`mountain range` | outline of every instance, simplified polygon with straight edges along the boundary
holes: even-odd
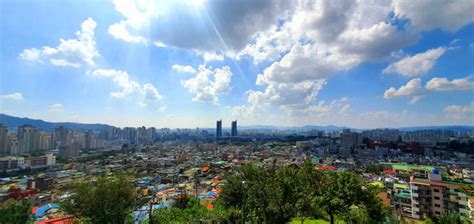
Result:
[[[106,128],[115,127],[107,124],[90,124],[70,122],[50,122],[39,119],[22,118],[0,113],[0,124],[7,126],[9,130],[14,131],[21,125],[29,124],[38,127],[40,130],[49,132],[60,126],[63,126],[68,129],[73,130],[89,130],[97,132]],[[239,130],[253,130],[282,131],[286,130],[291,131],[307,131],[311,130],[330,131],[339,131],[343,129],[349,129],[357,131],[368,130],[370,129],[360,129],[343,126],[339,126],[329,125],[325,126],[309,125],[297,127],[290,127],[266,125],[251,125],[249,126],[239,126]],[[462,125],[447,125],[445,126],[428,126],[406,127],[396,128],[402,131],[431,130],[444,130],[461,131],[474,130],[474,126]],[[212,130],[215,128],[202,128]]]
[[[88,124],[69,122],[50,122],[39,119],[35,119],[25,118],[16,117],[4,114],[0,114],[0,124],[7,126],[9,130],[14,131],[21,125],[29,124],[35,126],[41,130],[50,132],[59,126],[63,126],[68,129],[73,130],[89,130],[97,132],[104,129],[110,127],[114,127],[106,124]]]

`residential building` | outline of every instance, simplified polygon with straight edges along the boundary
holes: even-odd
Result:
[[[37,151],[39,148],[39,132],[37,128],[35,126],[31,125],[25,125],[18,127],[17,138],[18,136],[19,153],[22,154],[27,153],[31,153]]]
[[[438,170],[434,170],[428,174],[428,179],[412,177],[410,179],[411,196],[412,206],[412,217],[416,219],[423,219],[426,217],[431,217],[451,212],[455,212],[464,217],[469,217],[468,199],[467,195],[460,190],[463,186],[462,183],[443,181],[441,176]]]
[[[343,129],[342,133],[340,134],[341,140],[341,144],[345,146],[354,146],[360,144],[362,140],[357,132],[352,132],[348,129]]]

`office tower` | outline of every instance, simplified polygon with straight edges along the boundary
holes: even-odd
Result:
[[[8,147],[7,149],[8,143],[8,131],[7,127],[2,124],[0,124],[0,155],[3,155],[10,154]]]
[[[20,154],[27,153],[31,153],[37,151],[39,148],[39,132],[37,128],[31,125],[25,125],[18,127],[18,131],[17,135],[18,139],[19,151]]]
[[[218,139],[222,137],[222,120],[218,120],[216,123],[216,138]]]
[[[236,135],[237,137],[237,120],[233,121],[232,120],[231,127],[231,136],[235,137]]]

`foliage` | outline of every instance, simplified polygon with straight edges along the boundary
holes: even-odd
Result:
[[[286,223],[297,217],[301,218],[306,217],[321,218],[335,222],[335,215],[351,223],[381,223],[389,213],[382,208],[382,202],[376,197],[377,189],[366,184],[363,179],[353,173],[345,172],[324,172],[316,170],[308,161],[302,167],[298,169],[287,167],[263,169],[253,165],[246,165],[240,168],[239,173],[226,175],[227,182],[224,186],[220,197],[225,207],[241,210],[243,219],[248,221],[262,223]]]
[[[365,168],[365,172],[370,173],[378,174],[382,172],[383,172],[384,168],[384,165],[378,164],[376,165],[370,165]]]
[[[460,215],[455,213],[445,213],[434,217],[433,216],[432,223],[437,224],[443,224],[447,223],[454,224],[469,224],[470,222],[466,219],[467,220],[462,220]]]
[[[0,205],[0,223],[6,223],[19,224],[28,223],[31,213],[31,206],[28,202],[23,200],[21,201],[11,200],[6,201],[1,204]]]
[[[90,220],[94,223],[123,223],[127,216],[135,206],[137,198],[130,184],[126,181],[124,177],[120,176],[110,178],[102,175],[98,178],[95,187],[88,183],[82,183],[77,186],[76,187],[70,200],[62,202],[61,204],[64,209],[71,214],[85,218]]]
[[[231,209],[224,209],[221,205],[216,205],[213,210],[209,210],[205,207],[199,204],[198,199],[190,198],[186,200],[187,205],[183,207],[177,207],[176,203],[170,208],[161,208],[154,211],[153,216],[153,223],[191,223],[200,222],[231,223],[235,223],[236,211]]]

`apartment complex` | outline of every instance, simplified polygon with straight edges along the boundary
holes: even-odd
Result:
[[[412,213],[412,217],[416,219],[424,219],[424,217],[431,217],[443,214],[444,213],[449,213],[454,212],[459,214],[464,217],[470,217],[469,197],[468,197],[463,189],[463,184],[454,182],[443,181],[441,176],[438,170],[434,170],[428,174],[428,178],[411,177],[410,181]]]

